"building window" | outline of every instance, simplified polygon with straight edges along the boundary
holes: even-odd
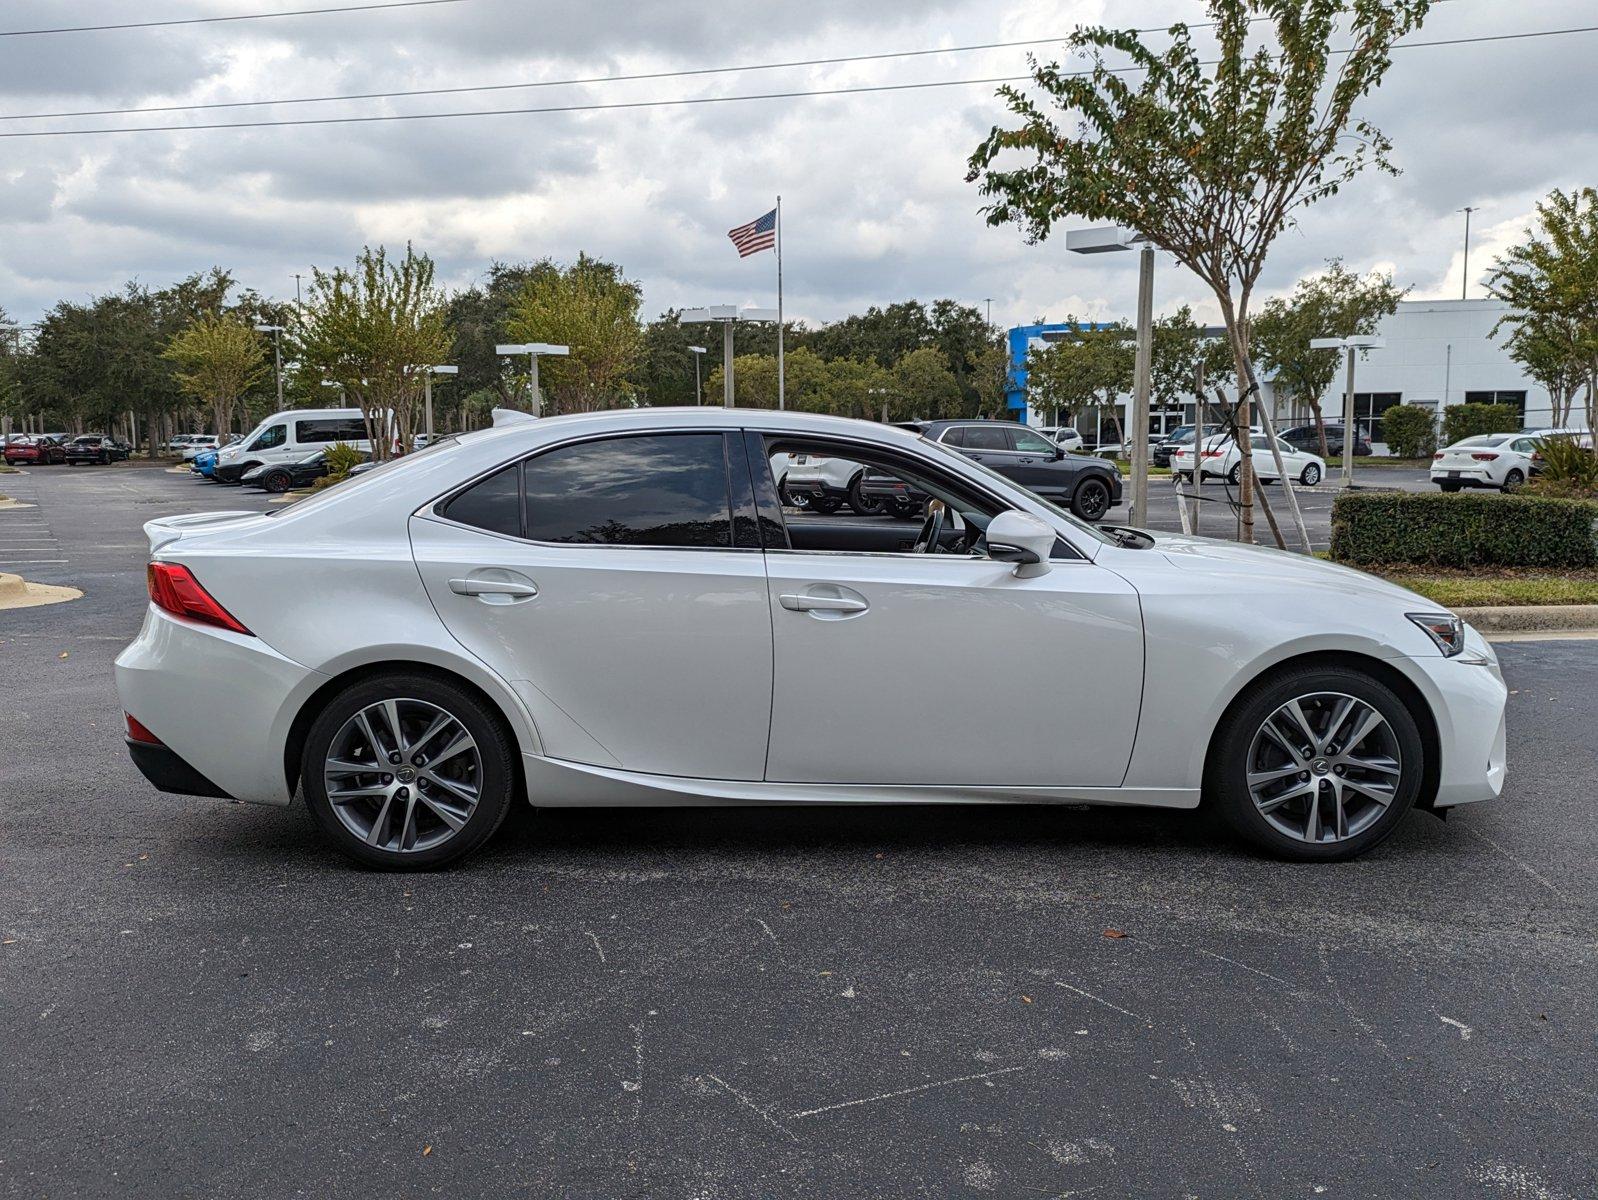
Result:
[[[1521,390],[1476,390],[1464,392],[1464,403],[1511,405],[1520,413],[1523,425],[1526,412],[1527,391]]]
[[[1384,442],[1381,418],[1387,409],[1402,404],[1402,392],[1357,393],[1353,395],[1356,426],[1370,442]]]

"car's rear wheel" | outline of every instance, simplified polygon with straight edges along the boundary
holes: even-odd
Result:
[[[1342,861],[1358,856],[1389,836],[1416,801],[1426,768],[1424,742],[1406,704],[1385,684],[1358,670],[1339,666],[1291,670],[1259,685],[1225,717],[1212,746],[1206,786],[1221,816],[1239,836],[1279,857],[1301,861]]]
[[[809,508],[810,498],[806,495],[792,493],[788,487],[786,474],[778,484],[779,498],[784,506],[803,510]]]
[[[863,491],[862,480],[858,475],[851,483],[849,495],[849,504],[856,514],[864,516],[880,515],[886,508],[885,498],[867,496]]]
[[[1240,485],[1241,481],[1241,462],[1237,462],[1228,472],[1226,478],[1229,483],[1234,486]]]
[[[1513,468],[1506,474],[1503,486],[1504,492],[1512,492],[1517,490],[1525,483],[1525,474],[1517,468]]]
[[[479,700],[451,682],[425,675],[397,672],[354,684],[334,698],[311,724],[302,758],[302,785],[309,808],[325,832],[344,853],[365,864],[385,869],[418,870],[435,868],[470,853],[491,838],[509,811],[515,786],[514,747],[497,718]]]
[[[1078,517],[1086,521],[1098,521],[1109,511],[1111,497],[1109,489],[1104,481],[1095,477],[1090,477],[1079,484],[1072,495],[1071,509]]]

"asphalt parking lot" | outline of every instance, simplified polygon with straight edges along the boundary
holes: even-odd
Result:
[[[1251,856],[1197,815],[1037,807],[574,811],[520,814],[483,855],[438,876],[377,875],[354,868],[321,843],[306,812],[157,795],[127,761],[109,665],[143,613],[144,519],[193,509],[267,508],[268,499],[143,467],[8,474],[0,489],[39,507],[0,512],[0,568],[85,590],[70,604],[0,614],[0,1191],[8,1196],[508,1195],[703,1198],[802,1196],[1588,1197],[1598,1192],[1598,823],[1591,818],[1598,764],[1598,641],[1501,644],[1510,689],[1510,783],[1503,799],[1438,820],[1419,814],[1366,859],[1336,867],[1286,866]],[[949,732],[977,738],[992,712],[971,719],[951,697]],[[1061,721],[1074,700],[1062,679]]]

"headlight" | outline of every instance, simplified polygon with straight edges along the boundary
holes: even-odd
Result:
[[[1408,613],[1407,618],[1428,634],[1441,651],[1444,657],[1455,657],[1464,649],[1464,624],[1461,618],[1451,613]]]

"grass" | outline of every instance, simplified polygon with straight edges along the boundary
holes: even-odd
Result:
[[[1170,468],[1157,466],[1150,462],[1147,469],[1150,476],[1169,476],[1171,472]],[[1129,474],[1131,469],[1130,460],[1118,458],[1113,462],[1123,475]]]
[[[1448,607],[1598,604],[1598,570],[1543,571],[1526,569],[1478,568],[1467,570],[1392,566],[1373,570],[1377,574]]]
[[[1406,458],[1373,456],[1357,456],[1354,461],[1355,472],[1368,467],[1379,469],[1429,469],[1433,460],[1429,456],[1424,458]],[[1333,455],[1329,462],[1341,463],[1341,455]]]

